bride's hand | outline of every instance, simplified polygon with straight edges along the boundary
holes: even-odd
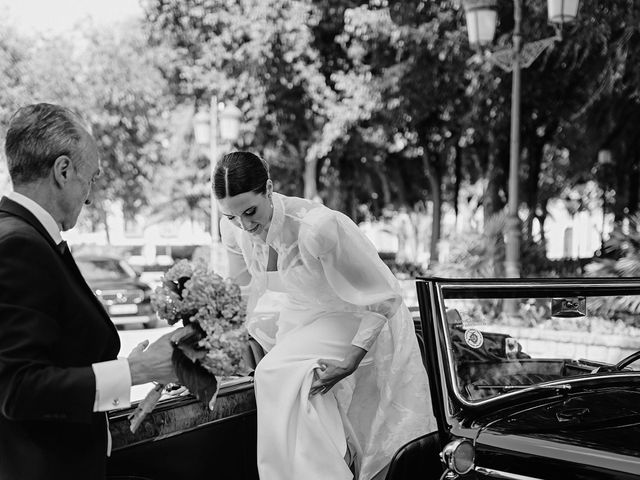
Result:
[[[315,371],[315,378],[311,386],[310,395],[323,394],[327,393],[337,383],[344,378],[350,375],[356,370],[367,351],[359,347],[352,345],[350,351],[344,360],[340,361],[325,359],[319,359],[319,366]]]

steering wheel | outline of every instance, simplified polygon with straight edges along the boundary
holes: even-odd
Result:
[[[616,364],[613,368],[613,370],[618,371],[622,370],[629,365],[634,362],[640,359],[640,350],[631,354],[624,358]]]

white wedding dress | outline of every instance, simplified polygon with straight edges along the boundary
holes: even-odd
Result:
[[[261,480],[348,480],[354,477],[345,460],[346,451],[353,460],[357,480],[370,480],[386,468],[394,453],[409,440],[436,429],[431,404],[426,372],[422,363],[410,313],[402,301],[398,282],[379,257],[375,248],[347,216],[307,200],[273,194],[274,211],[266,242],[250,235],[223,219],[221,227],[223,241],[231,255],[242,255],[252,279],[249,288],[247,329],[267,352],[255,371],[255,387],[258,412],[258,468]],[[328,394],[308,396],[318,358],[342,360],[352,344],[369,351],[355,373],[341,381]],[[264,315],[256,312],[256,305],[264,294],[278,297],[278,315]],[[278,253],[277,272],[266,272],[269,246]]]

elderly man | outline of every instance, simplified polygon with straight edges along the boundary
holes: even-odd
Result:
[[[73,227],[83,206],[91,202],[91,189],[100,171],[97,145],[76,115],[61,106],[41,103],[20,108],[12,117],[6,137],[5,151],[14,190],[0,201],[0,479],[103,479],[110,441],[105,410],[129,405],[130,386],[155,380],[164,383],[176,380],[170,361],[171,348],[167,334],[146,349],[147,343],[139,345],[127,359],[116,359],[120,344],[117,332],[107,314],[82,277],[60,233]]]

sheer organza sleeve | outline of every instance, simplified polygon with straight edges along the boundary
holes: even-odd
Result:
[[[313,218],[301,229],[300,240],[302,248],[306,248],[308,253],[320,261],[329,284],[337,296],[348,303],[361,307],[365,307],[360,326],[352,341],[353,345],[369,350],[387,321],[395,314],[402,301],[401,293],[398,282],[379,256],[374,246],[351,219],[338,212],[322,209],[322,212],[312,214]]]

